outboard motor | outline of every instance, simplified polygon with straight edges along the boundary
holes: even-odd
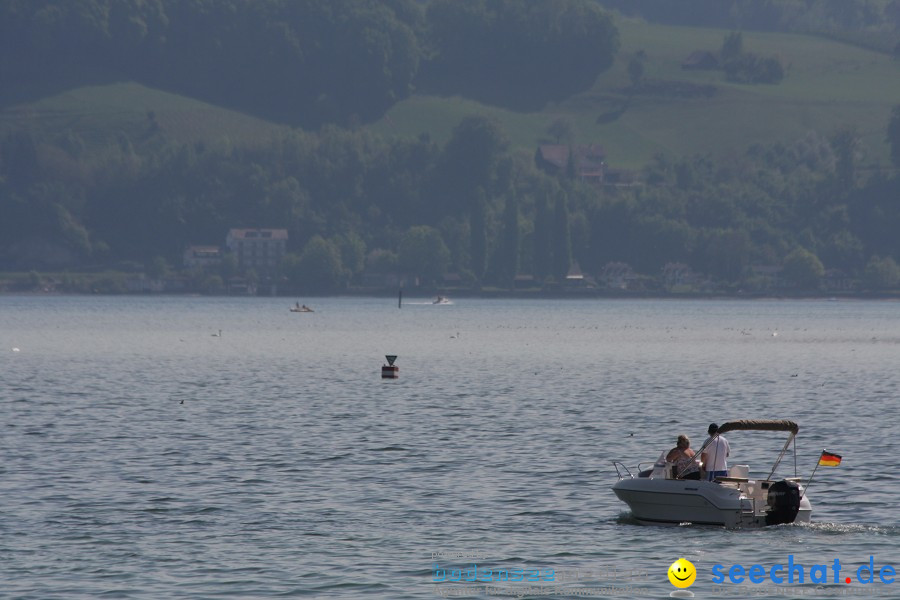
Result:
[[[785,480],[781,480],[771,485],[768,492],[767,499],[768,509],[765,517],[766,525],[786,524],[793,523],[797,516],[800,506],[800,490],[799,485],[795,482]]]

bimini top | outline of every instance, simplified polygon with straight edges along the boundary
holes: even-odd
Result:
[[[795,422],[788,420],[739,420],[723,423],[718,429],[717,433],[722,434],[729,431],[740,430],[788,431],[795,435],[799,432],[799,427]]]

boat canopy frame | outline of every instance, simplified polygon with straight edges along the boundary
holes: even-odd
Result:
[[[797,435],[799,428],[798,424],[789,420],[738,420],[724,423],[718,429],[717,433],[727,433],[728,431],[741,430],[785,431],[790,431],[793,435]]]
[[[694,455],[699,456],[713,440],[720,435],[732,431],[746,430],[767,431],[788,431],[789,435],[766,480],[771,480],[786,452],[800,430],[798,424],[789,420],[758,420],[746,419],[726,422],[719,426],[715,434],[709,437]],[[794,445],[795,476],[796,474],[796,445]]]

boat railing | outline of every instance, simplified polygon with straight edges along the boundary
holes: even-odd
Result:
[[[639,463],[638,462],[637,469],[640,474],[646,470],[651,471],[657,467],[658,463],[654,461],[648,461]]]
[[[624,463],[617,461],[611,461],[617,473],[617,476],[620,480],[625,478],[625,475],[621,474],[623,470],[627,475],[627,476],[633,479],[635,477]]]

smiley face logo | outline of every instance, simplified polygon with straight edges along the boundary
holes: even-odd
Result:
[[[681,558],[671,564],[668,570],[668,577],[673,586],[680,588],[686,588],[692,585],[695,581],[697,572],[693,564],[685,559]]]

